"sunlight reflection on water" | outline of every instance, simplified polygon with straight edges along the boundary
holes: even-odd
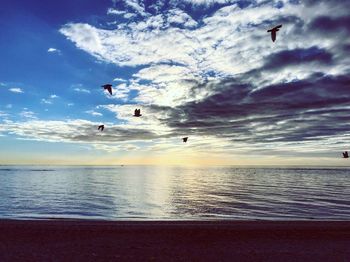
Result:
[[[332,168],[323,169],[301,168],[231,168],[227,167],[215,168],[147,167],[143,166],[123,167],[28,167],[0,166],[0,200],[0,218],[67,218],[115,220],[124,219],[169,219],[173,220],[184,219],[276,219],[317,219],[346,220],[350,219],[350,169]]]

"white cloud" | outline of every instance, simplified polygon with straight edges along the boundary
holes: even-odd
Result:
[[[108,105],[102,105],[97,108],[103,108],[108,110],[111,112],[115,113],[117,119],[122,121],[121,127],[130,128],[144,128],[151,131],[156,133],[159,135],[163,135],[168,134],[171,130],[166,124],[163,120],[169,117],[162,112],[159,112],[151,108],[150,106],[137,104],[131,105],[116,105],[110,104]],[[142,117],[134,117],[133,115],[135,109],[141,109]]]
[[[74,88],[74,91],[82,93],[91,93],[90,90],[83,88]]]
[[[172,23],[182,25],[186,27],[191,28],[197,26],[198,24],[192,17],[180,9],[177,8],[169,10],[168,15],[167,21],[168,23]]]
[[[266,22],[267,17],[298,17],[302,20],[308,21],[315,16],[307,7],[285,3],[285,7],[281,9],[276,8],[270,3],[263,3],[242,9],[233,1],[189,1],[194,4],[208,4],[216,2],[227,3],[234,3],[221,8],[211,15],[202,19],[200,27],[185,11],[178,8],[172,8],[164,15],[157,14],[152,16],[148,14],[142,19],[119,24],[117,29],[113,30],[100,29],[87,24],[77,23],[68,24],[61,28],[60,32],[82,49],[101,60],[114,63],[119,66],[145,66],[139,72],[134,75],[137,79],[126,86],[115,98],[127,98],[128,91],[135,90],[140,91],[134,101],[141,103],[149,103],[174,106],[193,100],[199,100],[210,93],[200,91],[195,94],[191,93],[192,86],[191,81],[204,82],[209,79],[216,80],[244,73],[262,66],[265,58],[274,52],[299,48],[308,48],[314,46],[324,47],[328,48],[337,44],[336,38],[326,40],[311,35],[291,34],[296,25],[287,22],[279,33],[277,42],[272,43],[266,30],[269,26]],[[287,69],[283,72],[270,73],[264,77],[269,77],[275,81],[285,81],[291,78],[290,73]],[[299,69],[298,78],[304,78],[316,71],[315,67],[310,66]],[[338,72],[347,67],[339,65],[332,67],[332,73]],[[318,11],[317,15],[326,14],[327,9],[322,7]],[[136,80],[147,80],[152,81],[146,84],[142,84]],[[177,66],[158,65],[171,62]],[[128,1],[128,5],[134,5],[138,1]],[[182,24],[185,28],[178,28],[176,24]],[[256,79],[256,83],[260,82],[263,77]],[[140,5],[137,10],[145,9]],[[322,70],[328,71],[329,66]]]
[[[11,109],[12,108],[12,104],[8,104],[5,106],[7,109]]]
[[[53,100],[58,98],[60,97],[55,94],[53,94],[51,95],[46,99],[45,98],[41,99],[41,103],[44,104],[50,105],[53,104],[54,101]]]
[[[264,58],[273,52],[286,49],[297,48],[303,35],[299,35],[293,38],[288,35],[288,41],[283,41],[288,33],[292,29],[292,25],[285,24],[279,35],[279,41],[273,44],[271,42],[265,28],[250,26],[254,24],[259,25],[265,21],[267,17],[290,16],[300,16],[300,6],[286,4],[286,7],[282,10],[275,8],[270,4],[266,3],[256,6],[251,6],[242,10],[235,4],[223,7],[212,15],[203,19],[200,27],[193,30],[186,27],[198,26],[196,22],[185,11],[178,8],[172,8],[164,15],[157,14],[152,16],[148,14],[141,20],[137,20],[118,25],[118,29],[112,30],[99,29],[87,24],[77,23],[68,24],[61,28],[60,32],[82,49],[101,60],[114,63],[119,66],[146,66],[133,76],[137,79],[130,81],[129,85],[121,86],[113,97],[120,99],[127,99],[130,90],[138,90],[139,93],[135,99],[136,102],[175,106],[193,100],[201,99],[210,93],[200,91],[195,94],[191,93],[192,86],[190,81],[202,82],[208,79],[214,80],[229,76],[234,76],[259,67],[263,64]],[[137,1],[126,1],[126,4],[139,12],[144,12],[144,7]],[[189,1],[194,4],[226,3],[235,1]],[[324,43],[323,39],[314,40],[311,36],[306,47]],[[150,84],[140,84],[139,80],[150,80]],[[158,65],[171,62],[177,66]],[[283,73],[278,75],[279,79],[287,79]],[[182,24],[186,28],[177,28],[175,24]],[[313,72],[311,67],[307,73]],[[272,74],[271,78],[276,79]]]
[[[0,111],[0,117],[7,117],[8,115],[8,114],[2,111]]]
[[[37,119],[36,114],[33,112],[26,109],[25,109],[19,113],[20,116],[24,118],[31,119]]]
[[[136,16],[135,15],[135,14],[130,13],[126,13],[126,15],[125,13],[123,17],[126,19],[129,19]]]
[[[93,116],[102,116],[104,115],[100,113],[93,110],[89,110],[84,112]]]
[[[109,99],[119,99],[125,101],[129,100],[128,99],[130,90],[127,84],[123,83],[113,88],[113,92],[112,96],[105,90],[106,97]]]
[[[24,91],[20,88],[11,88],[8,90],[14,93],[24,93]]]
[[[45,98],[41,99],[41,103],[44,104],[52,104],[52,101],[51,100],[45,99],[43,99]]]
[[[110,8],[107,10],[107,14],[109,15],[113,14],[114,15],[122,15],[126,13],[125,11],[121,11],[116,9]]]
[[[113,81],[118,82],[118,81],[121,82],[128,82],[124,79],[120,78],[114,78]]]
[[[192,4],[195,5],[207,5],[205,6],[211,5],[216,3],[221,4],[225,4],[235,2],[237,2],[237,0],[186,0],[184,1]]]
[[[113,145],[101,144],[94,144],[94,148],[105,151],[109,152],[124,151],[135,151],[141,148],[136,145],[132,144],[119,144],[121,143]]]
[[[141,15],[143,16],[147,16],[148,15],[145,11],[145,9],[141,2],[140,2],[137,0],[125,0],[125,4],[127,5],[136,11]]]
[[[48,49],[47,52],[52,53],[60,53],[61,51],[55,48],[52,48],[52,47]]]

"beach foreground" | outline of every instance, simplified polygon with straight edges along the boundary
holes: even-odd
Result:
[[[93,221],[57,220],[31,221],[25,220],[0,220],[0,261],[95,261],[99,260],[110,261],[272,261],[350,261],[350,222],[290,221],[207,221],[180,221],[116,222]]]

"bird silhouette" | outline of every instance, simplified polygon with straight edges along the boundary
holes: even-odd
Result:
[[[106,84],[101,86],[105,89],[103,90],[107,90],[110,94],[111,96],[112,94],[112,85],[110,84]]]
[[[183,137],[185,138],[182,138],[184,143],[186,143],[188,139],[188,137]]]
[[[141,117],[142,115],[141,114],[141,110],[139,109],[135,109],[134,114],[133,116],[136,117]]]
[[[349,158],[348,152],[346,151],[341,154],[343,154],[343,158]]]
[[[269,30],[267,30],[267,32],[271,32],[271,38],[274,43],[276,39],[276,32],[280,30],[278,29],[282,27],[282,25],[279,25]]]
[[[104,125],[99,125],[98,128],[98,130],[103,131],[104,129]]]

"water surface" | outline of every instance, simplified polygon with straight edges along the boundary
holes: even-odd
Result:
[[[243,220],[247,219],[284,220],[314,219],[321,220],[350,220],[350,169],[344,168],[234,168],[230,167],[208,168],[164,167],[129,166],[121,167],[84,167],[0,166],[0,218],[32,219],[63,218],[87,219],[122,220],[140,219],[145,220],[154,220],[165,219],[176,220],[197,219],[201,220],[214,219],[230,219]]]

